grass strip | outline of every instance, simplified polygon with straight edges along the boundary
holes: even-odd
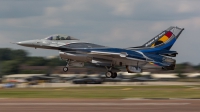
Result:
[[[79,87],[75,87],[57,88],[25,88],[17,89],[19,88],[5,89],[0,89],[0,98],[92,98],[98,99],[102,98],[111,99],[132,98],[200,98],[200,87],[198,86],[130,86],[110,87],[111,86],[105,87],[92,87],[83,86]]]

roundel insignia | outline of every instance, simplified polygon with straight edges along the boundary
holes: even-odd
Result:
[[[169,38],[172,36],[172,32],[170,31],[168,31],[165,35]]]
[[[156,43],[152,45],[152,47],[157,46],[166,42],[172,37],[172,33],[173,32],[169,31],[167,32],[156,42],[154,42]]]

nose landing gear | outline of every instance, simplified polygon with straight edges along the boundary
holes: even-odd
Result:
[[[64,67],[63,70],[64,72],[68,72],[69,68],[68,67]]]
[[[68,68],[70,61],[70,60],[65,61],[67,62],[66,68],[65,66],[63,69],[64,72],[68,72],[69,68]]]

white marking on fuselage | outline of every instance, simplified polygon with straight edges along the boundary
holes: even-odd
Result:
[[[150,58],[145,55],[144,54],[143,52],[139,51],[134,51],[140,54],[145,58],[146,58],[146,61],[152,60],[153,63],[153,59]]]

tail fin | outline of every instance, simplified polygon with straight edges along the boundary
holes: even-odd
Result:
[[[161,50],[170,50],[171,48],[174,44],[184,29],[184,28],[173,27],[169,27],[169,28],[158,35],[146,43],[141,47],[146,48],[159,48]]]

